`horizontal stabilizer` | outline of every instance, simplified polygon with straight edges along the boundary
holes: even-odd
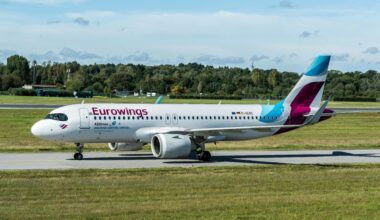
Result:
[[[329,101],[328,100],[323,103],[323,104],[318,110],[315,114],[308,117],[305,122],[306,125],[311,125],[319,122],[320,119],[323,113],[327,106]]]

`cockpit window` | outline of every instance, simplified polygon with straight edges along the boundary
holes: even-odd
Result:
[[[49,114],[44,118],[46,119],[50,119],[60,121],[67,121],[68,119],[68,118],[65,114],[61,113],[52,113],[54,114]]]

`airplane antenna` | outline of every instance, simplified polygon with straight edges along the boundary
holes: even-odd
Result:
[[[81,103],[82,104],[86,103],[85,102],[84,98]]]
[[[222,102],[222,101],[221,99],[218,104],[219,106]]]

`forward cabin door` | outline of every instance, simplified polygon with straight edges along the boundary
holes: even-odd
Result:
[[[80,120],[80,129],[90,129],[90,119],[88,109],[82,108],[80,110],[79,108]]]

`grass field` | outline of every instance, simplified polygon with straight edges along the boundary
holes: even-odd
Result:
[[[81,103],[83,99],[68,98],[48,97],[36,97],[14,96],[0,95],[0,104],[50,104],[61,105],[74,104]],[[157,98],[149,98],[145,97],[141,98],[137,97],[119,98],[96,97],[89,99],[84,99],[86,103],[154,103]],[[328,107],[333,108],[380,108],[380,102],[330,102]],[[171,103],[180,104],[184,103],[193,104],[215,104],[219,103],[219,100],[215,100],[203,99],[199,100],[193,99],[170,99],[169,97],[165,97],[161,103]],[[242,100],[222,100],[222,104],[267,104],[268,102],[265,100],[247,99]],[[269,103],[275,103],[279,100],[271,100]]]
[[[361,113],[359,114],[343,114],[327,121],[319,124],[276,136],[248,141],[232,142],[220,142],[216,144],[208,144],[207,148],[210,150],[236,150],[241,149],[254,150],[265,149],[286,150],[291,149],[295,150],[304,149],[359,149],[380,148],[380,113]],[[74,151],[73,143],[58,143],[41,140],[36,138],[30,133],[30,129],[33,123],[44,117],[50,110],[10,110],[0,109],[0,147],[0,151]],[[85,150],[108,150],[105,144],[97,144],[95,145],[86,145]]]
[[[378,219],[380,215],[380,165],[350,165],[330,166],[283,165],[279,166],[263,166],[200,168],[152,169],[132,170],[79,170],[59,171],[55,170],[45,171],[0,171],[0,219],[58,219],[67,218],[84,219],[113,218],[136,219]]]

